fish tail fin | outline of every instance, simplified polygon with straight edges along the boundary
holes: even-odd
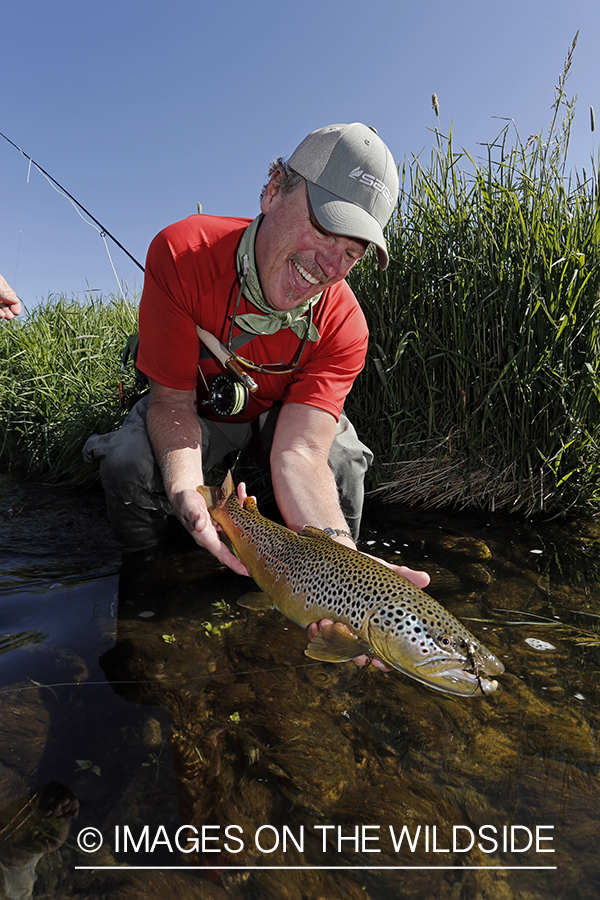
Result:
[[[197,491],[202,494],[207,504],[209,511],[211,511],[224,506],[231,494],[235,492],[235,488],[232,476],[229,470],[221,487],[216,487],[203,485],[197,486]]]

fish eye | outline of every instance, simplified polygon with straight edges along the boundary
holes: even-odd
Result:
[[[447,647],[451,646],[452,642],[449,636],[445,634],[440,634],[437,639],[439,644],[443,647]]]

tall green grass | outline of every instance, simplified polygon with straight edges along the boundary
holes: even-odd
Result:
[[[120,363],[127,336],[137,329],[137,302],[114,297],[82,303],[59,296],[51,296],[26,316],[2,324],[0,328],[0,465],[3,471],[42,482],[75,485],[89,484],[96,476],[94,469],[82,461],[81,449],[88,436],[95,432],[103,433],[119,426],[127,410],[119,404],[119,382],[123,377],[126,399],[134,390],[131,366],[126,374],[120,372]]]
[[[390,267],[381,274],[368,262],[351,272],[351,281],[369,320],[371,340],[366,368],[353,389],[348,407],[364,439],[371,444],[380,461],[375,478],[386,483],[388,497],[434,505],[457,504],[516,509],[531,513],[597,504],[600,499],[600,398],[598,386],[600,359],[600,194],[595,165],[590,178],[564,175],[575,100],[568,100],[564,88],[574,44],[556,89],[553,117],[547,135],[531,136],[524,145],[517,134],[509,147],[510,123],[486,149],[483,161],[454,150],[452,133],[443,138],[436,128],[436,144],[427,165],[415,157],[401,169],[401,205],[389,229]]]

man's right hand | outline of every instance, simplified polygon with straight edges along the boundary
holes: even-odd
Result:
[[[195,490],[186,489],[171,498],[171,505],[178,519],[191,535],[197,544],[207,550],[222,563],[238,574],[248,576],[248,571],[241,561],[233,554],[221,540],[215,523],[208,511],[205,500],[200,493]]]
[[[160,467],[167,496],[176,517],[191,535],[197,544],[207,550],[222,563],[240,575],[248,575],[247,569],[220,540],[217,528],[208,511],[205,500],[195,487],[203,480],[202,459],[202,434],[196,410],[196,389],[184,391],[167,387],[149,379],[151,395],[147,416],[148,434]]]

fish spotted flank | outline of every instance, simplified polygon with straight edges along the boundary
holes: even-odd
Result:
[[[346,661],[365,653],[378,657],[390,666],[439,691],[464,696],[494,692],[499,685],[488,677],[499,675],[505,670],[503,664],[441,605],[390,568],[335,541],[320,529],[307,526],[298,534],[261,516],[252,498],[247,498],[242,508],[237,499],[232,478],[229,472],[221,488],[201,486],[197,490],[205,497],[211,516],[221,527],[262,593],[247,594],[238,601],[240,605],[255,609],[275,608],[303,628],[323,618],[335,619],[335,624],[321,628],[305,652],[310,658],[334,662]]]

